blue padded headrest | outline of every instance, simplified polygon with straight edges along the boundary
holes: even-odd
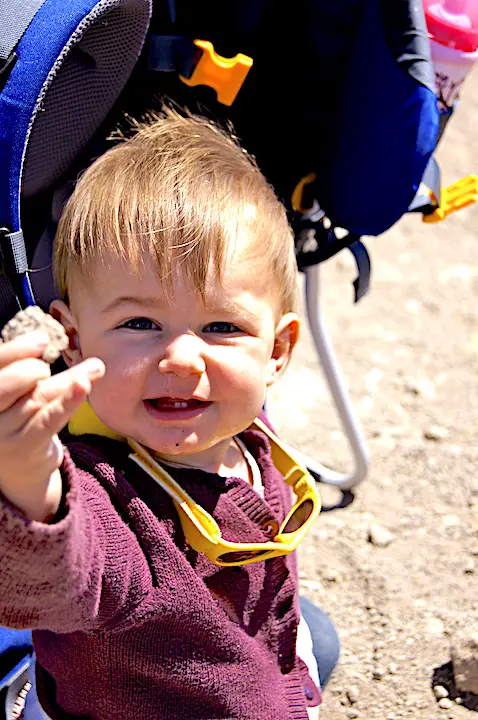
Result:
[[[0,225],[15,231],[20,230],[20,200],[45,191],[68,170],[77,156],[98,128],[113,105],[131,74],[141,52],[151,17],[151,0],[45,0],[24,33],[15,51],[18,58],[0,95]],[[14,2],[10,2],[9,12],[14,12]]]

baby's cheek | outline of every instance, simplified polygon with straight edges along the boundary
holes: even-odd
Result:
[[[116,413],[120,414],[122,395],[116,387],[116,391],[105,377],[94,385],[90,394],[89,400],[95,411],[99,416],[102,421],[108,424],[110,414],[113,408],[116,407]]]
[[[106,373],[93,387],[90,396],[90,400],[94,406],[97,412],[113,412],[120,415],[122,411],[130,402],[131,397],[135,390],[135,385],[130,374],[121,372],[111,363],[105,363],[106,367]]]
[[[119,394],[130,394],[139,393],[141,396],[141,386],[148,371],[148,364],[142,353],[138,353],[131,357],[119,348],[117,352],[97,355],[105,362],[106,371],[105,375],[100,384],[98,382],[98,390],[107,396],[112,395],[119,401]]]
[[[123,385],[118,382],[112,382],[105,377],[93,386],[89,399],[90,404],[98,417],[106,426],[119,433],[126,436],[132,434],[132,427],[135,427],[137,420],[135,413],[138,404],[134,402],[130,387]]]
[[[236,393],[244,407],[248,406],[252,412],[259,412],[263,404],[265,397],[267,387],[266,382],[266,374],[260,367],[248,365],[242,368],[240,373],[236,375]]]
[[[223,369],[220,380],[224,390],[229,390],[230,393],[251,396],[256,394],[262,384],[262,375],[258,370],[257,366],[246,360],[241,363],[237,363],[235,366]]]

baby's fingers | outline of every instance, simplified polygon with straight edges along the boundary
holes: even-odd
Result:
[[[37,430],[54,434],[60,431],[85,399],[90,392],[92,383],[104,375],[104,364],[99,360],[93,358],[85,361],[79,365],[38,384],[32,399],[42,405],[41,409],[33,421]]]
[[[36,331],[27,333],[5,343],[0,342],[0,414],[9,409],[13,404],[33,390],[37,382],[50,376],[50,369],[48,365],[39,359],[43,353],[49,341],[46,333]]]
[[[50,367],[44,361],[30,357],[19,360],[0,369],[0,413],[4,412],[13,406],[16,402],[36,388],[38,382],[45,382],[50,376]]]
[[[34,331],[23,334],[8,342],[0,342],[0,368],[3,368],[19,360],[36,357],[41,357],[49,342],[48,336],[45,332],[39,331]]]
[[[33,394],[33,400],[41,402],[49,402],[62,397],[72,397],[77,393],[89,394],[92,383],[104,375],[105,369],[103,362],[96,358],[90,358],[71,368],[38,383],[38,385]]]

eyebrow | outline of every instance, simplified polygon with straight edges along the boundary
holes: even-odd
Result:
[[[165,307],[159,296],[144,296],[127,295],[117,297],[104,307],[100,312],[103,314],[107,314],[128,305],[134,305],[146,308],[152,308]],[[232,301],[227,301],[222,306],[214,302],[206,303],[205,309],[211,315],[218,315],[225,314],[235,315],[243,320],[250,321],[255,320],[255,315],[246,308],[236,304]]]
[[[120,296],[116,298],[104,307],[101,311],[103,313],[107,313],[117,309],[125,305],[137,305],[150,308],[151,307],[157,306],[160,301],[158,297],[138,296],[131,295],[127,296]]]
[[[250,320],[254,319],[255,315],[246,308],[236,304],[233,302],[227,302],[223,305],[219,305],[212,303],[206,305],[206,309],[209,314],[213,315],[217,314],[218,315],[225,313],[229,315],[234,315],[245,320]]]

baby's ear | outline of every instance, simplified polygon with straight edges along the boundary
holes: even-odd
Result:
[[[300,320],[297,314],[293,313],[286,313],[280,320],[276,328],[274,345],[269,365],[269,375],[267,385],[270,386],[280,377],[287,367],[292,351],[298,340],[300,329]]]
[[[81,351],[80,341],[76,321],[68,305],[63,300],[54,300],[50,305],[50,313],[56,320],[62,324],[69,340],[69,347],[61,353],[66,364],[70,367],[80,363],[83,359]]]

